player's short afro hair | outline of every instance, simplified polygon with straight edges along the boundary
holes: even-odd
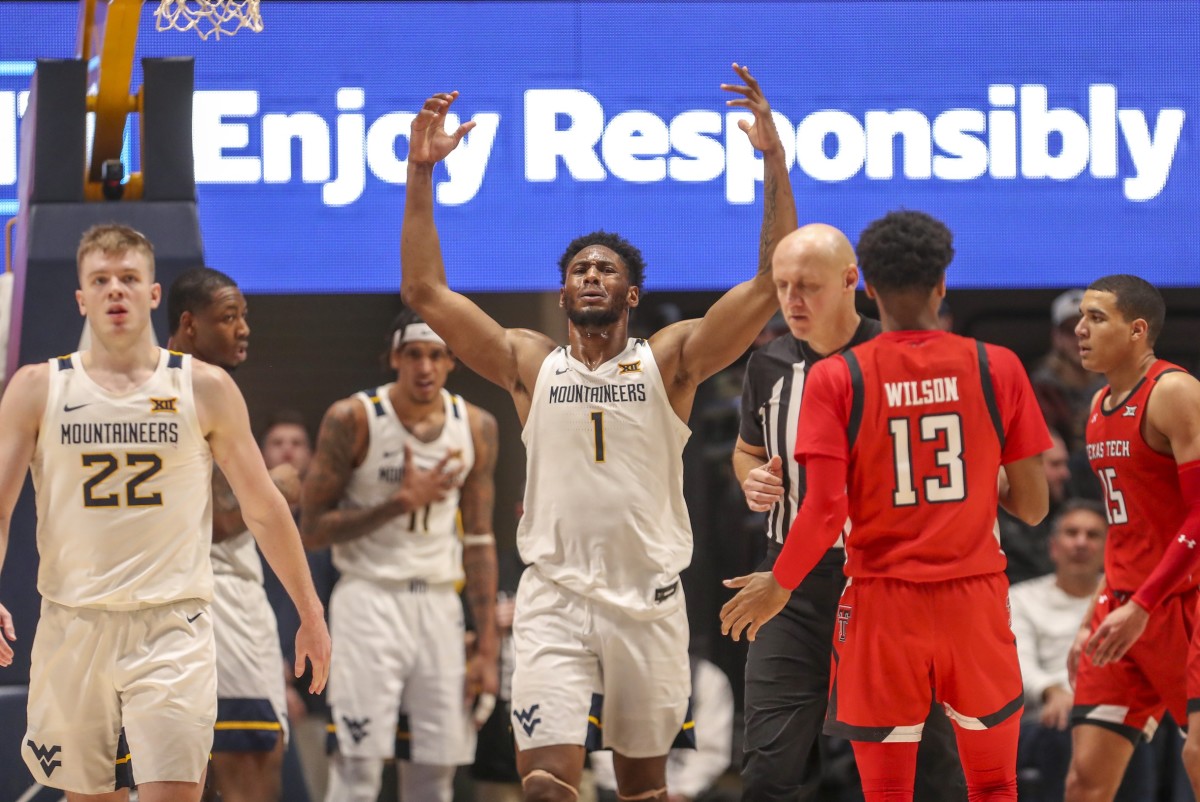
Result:
[[[579,237],[570,242],[559,261],[561,281],[565,285],[567,268],[578,253],[590,245],[600,245],[614,251],[621,259],[626,269],[630,285],[641,288],[644,277],[645,264],[640,250],[618,234],[599,230]]]
[[[892,211],[869,224],[860,236],[856,252],[860,268],[866,282],[878,291],[887,292],[918,290],[931,290],[938,284],[954,256],[952,233],[942,222],[923,212],[908,210]]]

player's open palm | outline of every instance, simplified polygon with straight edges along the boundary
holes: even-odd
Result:
[[[406,445],[404,451],[404,472],[397,494],[408,510],[420,509],[445,498],[448,493],[461,483],[458,474],[448,470],[450,461],[455,458],[455,454],[447,454],[431,469],[421,468],[413,459],[410,447]]]
[[[16,636],[12,616],[4,606],[0,604],[0,667],[7,667],[13,663],[14,652],[8,642],[16,640]]]
[[[722,84],[720,89],[741,95],[741,97],[726,101],[727,106],[744,108],[754,114],[753,124],[746,120],[739,120],[738,125],[747,135],[753,147],[764,153],[782,151],[783,146],[772,117],[770,107],[757,81],[750,73],[748,68],[735,63],[732,67],[745,84]]]
[[[421,164],[431,164],[442,160],[456,148],[463,137],[475,126],[474,122],[462,123],[454,133],[447,133],[445,129],[446,117],[451,105],[458,96],[458,91],[448,93],[438,93],[429,98],[411,124],[409,161]]]

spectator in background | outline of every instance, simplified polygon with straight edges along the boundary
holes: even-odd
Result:
[[[1069,486],[1072,475],[1067,447],[1063,436],[1051,427],[1052,448],[1043,454],[1043,462],[1049,489],[1050,512],[1041,523],[1031,526],[1000,508],[998,518],[1001,546],[1007,557],[1006,575],[1013,584],[1050,574],[1056,569],[1050,553],[1049,544],[1054,522],[1062,506],[1070,496]]]
[[[734,698],[729,679],[719,667],[693,654],[690,659],[691,664],[693,719],[695,723],[696,749],[672,749],[668,755],[667,772],[668,802],[733,802],[737,797],[713,789],[714,784],[730,765],[733,739]],[[599,802],[614,802],[618,799],[611,751],[600,751],[589,754]]]
[[[1067,674],[1067,655],[1101,579],[1107,523],[1102,505],[1092,500],[1071,500],[1064,503],[1053,520],[1048,545],[1054,573],[1017,583],[1010,590],[1012,626],[1016,638],[1027,707],[1022,722],[1018,766],[1022,782],[1020,799],[1030,802],[1057,802],[1063,799],[1071,753],[1070,714],[1075,698]],[[1140,744],[1116,800],[1123,802],[1151,799],[1152,779],[1149,746]]]
[[[1039,404],[1050,428],[1060,432],[1065,439],[1068,450],[1073,453],[1082,450],[1084,439],[1084,427],[1092,396],[1104,383],[1102,378],[1082,367],[1078,343],[1074,329],[1080,318],[1080,305],[1084,293],[1083,289],[1070,289],[1057,296],[1051,305],[1051,349],[1033,366],[1030,376]]]

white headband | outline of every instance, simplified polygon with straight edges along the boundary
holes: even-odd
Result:
[[[393,336],[393,350],[398,350],[403,344],[411,342],[427,342],[445,345],[445,341],[438,335],[434,331],[427,323],[421,322],[407,325],[401,329],[397,329]]]

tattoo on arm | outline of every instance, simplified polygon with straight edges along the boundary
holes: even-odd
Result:
[[[460,505],[464,529],[467,534],[488,534],[494,531],[495,484],[494,475],[498,452],[498,430],[494,416],[472,407],[470,411],[479,422],[474,434],[475,439],[475,465],[462,486]],[[465,592],[480,640],[494,648],[497,644],[495,624],[495,604],[497,588],[497,557],[494,543],[464,547],[463,565],[466,582]]]
[[[228,481],[222,472],[214,466],[212,480],[213,525],[212,540],[216,543],[232,538],[247,530],[247,526],[242,516],[240,505]]]
[[[758,275],[763,275],[771,272],[772,256],[777,240],[774,229],[776,221],[778,181],[773,170],[766,169],[764,179],[764,204],[763,219],[760,237]]]
[[[356,465],[357,424],[352,405],[358,401],[348,399],[331,406],[321,424],[315,453],[304,481],[301,508],[301,531],[307,549],[317,549],[363,536],[398,514],[389,503],[370,508],[358,509],[339,509],[338,505]]]

